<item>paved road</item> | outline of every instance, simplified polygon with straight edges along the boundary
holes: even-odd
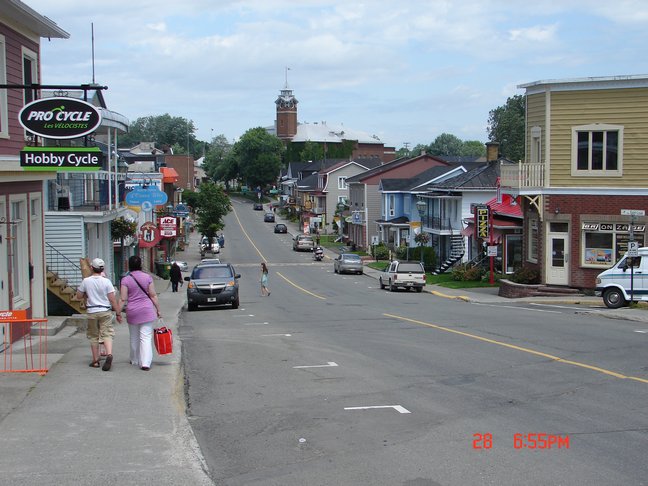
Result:
[[[646,335],[636,332],[644,324],[606,318],[602,311],[545,302],[516,305],[497,299],[467,302],[424,293],[381,291],[372,277],[334,275],[331,262],[315,263],[309,254],[291,252],[289,237],[273,234],[260,213],[238,204],[225,231],[237,243],[222,256],[232,261],[241,272],[241,308],[202,311],[185,315],[181,328],[188,387],[189,418],[216,484],[310,485],[559,484],[642,484],[648,470],[644,460],[648,419],[644,405],[648,376],[645,354]],[[269,261],[271,297],[261,298],[258,285],[260,259]],[[516,440],[516,434],[538,434],[542,449],[529,450],[537,436]]]

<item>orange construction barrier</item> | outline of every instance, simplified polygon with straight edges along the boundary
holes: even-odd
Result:
[[[2,326],[3,342],[0,351],[4,358],[4,369],[0,369],[0,372],[35,372],[43,375],[48,372],[47,361],[47,319],[25,319],[26,311],[0,311],[0,326]]]

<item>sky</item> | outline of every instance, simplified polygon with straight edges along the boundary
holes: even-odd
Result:
[[[233,142],[250,128],[274,125],[276,99],[287,80],[298,102],[298,122],[327,122],[378,136],[387,146],[404,147],[431,143],[439,134],[450,133],[464,140],[487,141],[488,112],[505,104],[508,97],[525,94],[517,85],[541,80],[648,74],[648,0],[533,0],[375,0],[360,2],[350,0],[113,0],[105,3],[83,0],[23,0],[28,6],[52,20],[71,35],[69,39],[41,39],[42,82],[46,84],[79,84],[93,82],[92,31],[94,27],[94,81],[109,88],[104,93],[108,108],[127,117],[132,122],[141,117],[168,114],[194,121],[196,138],[205,142],[222,133]]]

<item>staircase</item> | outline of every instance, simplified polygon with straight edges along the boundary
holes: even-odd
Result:
[[[442,274],[446,272],[450,269],[458,262],[462,259],[465,253],[464,237],[460,235],[451,235],[451,243],[450,254],[448,258],[436,269],[431,274],[436,275]]]
[[[76,288],[82,279],[82,274],[80,266],[69,259],[54,247],[46,242],[46,258],[47,272],[46,276],[48,295],[48,315],[61,315],[84,314],[86,311],[84,302],[76,299]]]

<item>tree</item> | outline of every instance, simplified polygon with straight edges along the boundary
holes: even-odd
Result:
[[[141,142],[152,141],[156,143],[157,149],[165,146],[174,147],[174,153],[179,154],[190,154],[195,158],[202,156],[203,143],[198,141],[194,135],[195,128],[193,121],[180,117],[173,117],[167,113],[163,115],[140,117],[133,122],[129,127],[129,132],[120,137],[119,142],[122,147],[128,147],[136,145]]]
[[[282,156],[285,149],[282,141],[274,135],[270,135],[263,127],[250,129],[234,144],[233,153],[238,165],[240,177],[249,187],[265,186],[275,183],[282,166]]]
[[[231,205],[228,196],[224,193],[223,188],[212,183],[208,182],[200,185],[200,190],[198,200],[198,206],[196,210],[196,226],[200,233],[208,236],[211,240],[218,230],[222,230],[224,226],[223,219],[226,214],[231,210]]]
[[[137,232],[137,222],[128,220],[122,217],[114,219],[111,223],[111,236],[113,241],[119,240],[120,244],[120,269],[124,269],[124,238],[135,236]]]
[[[323,160],[324,158],[324,149],[321,144],[315,143],[309,140],[305,142],[304,147],[300,154],[300,160],[303,162]]]
[[[525,155],[525,98],[521,95],[516,95],[509,98],[504,106],[500,106],[489,112],[488,127],[487,131],[490,141],[499,143],[501,156],[514,161],[523,160]]]
[[[454,135],[446,133],[443,133],[436,138],[429,147],[429,154],[435,156],[456,156],[461,155],[463,144],[462,140]]]
[[[208,176],[215,181],[219,180],[228,181],[221,179],[222,174],[228,171],[224,171],[219,167],[224,164],[228,155],[232,149],[232,145],[223,134],[221,134],[213,138],[206,153],[203,167],[207,175]]]
[[[484,143],[479,141],[464,141],[463,144],[460,155],[468,157],[480,157],[486,155],[486,148]]]

